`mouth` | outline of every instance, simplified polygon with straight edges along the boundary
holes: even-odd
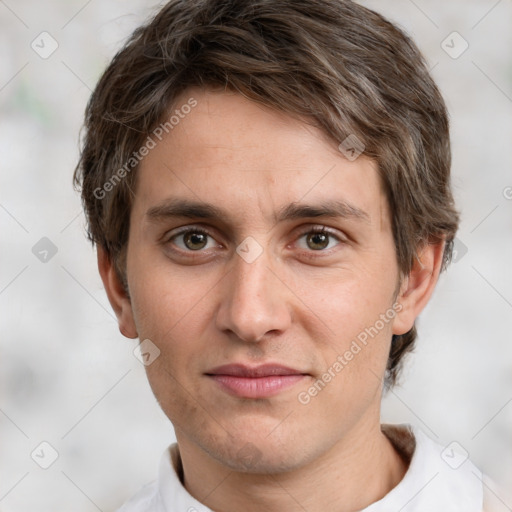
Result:
[[[240,364],[231,364],[218,367],[208,371],[204,374],[213,380],[224,391],[235,396],[245,398],[265,398],[277,395],[283,391],[293,386],[310,374],[281,365],[269,364],[253,367]]]

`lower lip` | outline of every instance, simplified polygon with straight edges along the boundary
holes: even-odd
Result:
[[[304,378],[306,376],[298,373],[293,375],[279,375],[253,378],[228,375],[210,375],[210,377],[220,385],[226,391],[236,396],[246,398],[265,398],[274,396],[291,387]]]

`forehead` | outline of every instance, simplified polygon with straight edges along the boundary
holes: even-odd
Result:
[[[275,211],[302,200],[312,203],[316,201],[343,201],[365,212],[374,220],[382,216],[385,201],[376,162],[362,156],[351,162],[338,150],[336,142],[330,139],[321,131],[308,123],[254,102],[237,93],[190,89],[177,98],[157,137],[153,134],[156,145],[140,163],[135,205],[148,208],[171,196],[184,198],[199,202],[217,203],[225,208],[232,207],[240,217],[252,215],[255,209],[275,219]]]

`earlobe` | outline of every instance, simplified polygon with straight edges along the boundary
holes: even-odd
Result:
[[[445,243],[443,239],[442,241],[425,245],[419,252],[414,262],[412,269],[408,276],[404,279],[398,295],[396,301],[401,304],[402,308],[395,318],[393,324],[393,334],[399,335],[404,334],[412,328],[417,317],[428,302],[434,290],[438,280],[442,265]]]
[[[134,320],[131,302],[118,276],[113,263],[103,247],[97,246],[97,256],[99,272],[102,280],[110,303],[117,317],[120,332],[126,337],[134,339],[138,337],[136,326]]]

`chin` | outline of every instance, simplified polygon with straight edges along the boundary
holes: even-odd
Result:
[[[291,454],[285,452],[281,453],[273,451],[269,453],[263,451],[249,443],[241,448],[240,452],[231,456],[227,454],[218,454],[218,461],[231,470],[239,473],[262,474],[267,475],[285,473],[298,469],[306,463],[301,455],[297,453]]]
[[[301,468],[314,458],[313,454],[314,450],[309,450],[302,444],[291,439],[287,441],[282,438],[278,440],[267,438],[262,439],[257,436],[251,437],[246,434],[237,438],[230,437],[215,446],[203,447],[215,460],[233,471],[242,473],[261,474],[276,474],[289,472]]]

